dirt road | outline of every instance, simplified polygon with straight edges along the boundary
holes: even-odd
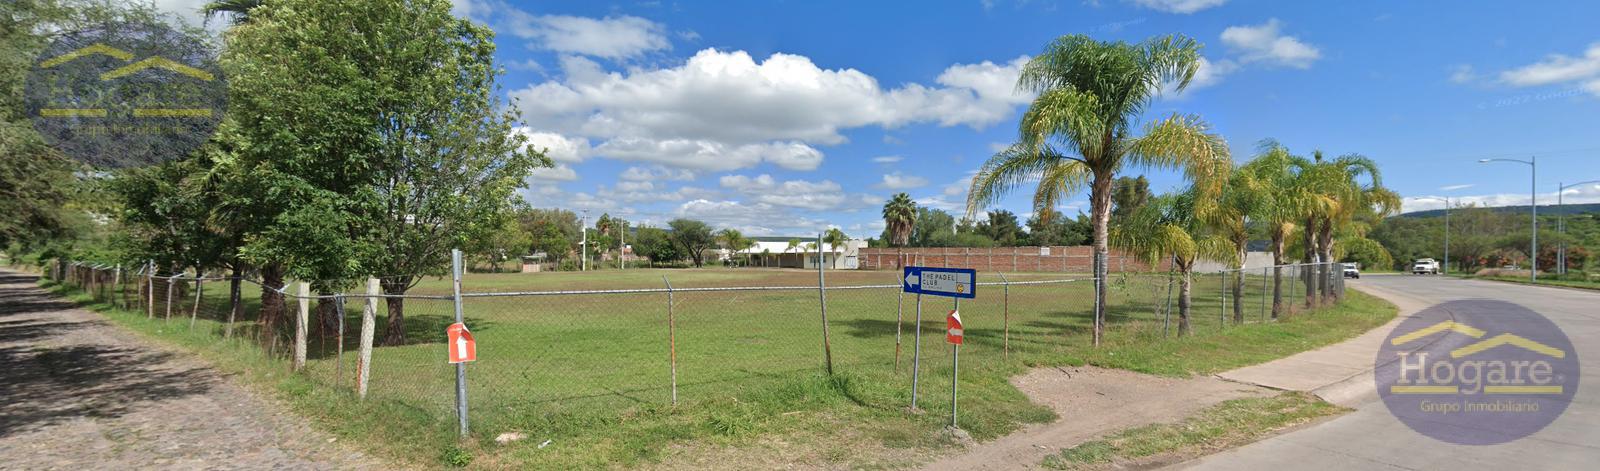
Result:
[[[383,469],[388,467],[359,453],[347,450],[274,403],[248,392],[189,355],[163,350],[112,324],[98,314],[82,310],[35,287],[35,276],[0,270],[0,469]]]

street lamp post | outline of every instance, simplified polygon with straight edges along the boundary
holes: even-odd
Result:
[[[1563,236],[1558,242],[1560,245],[1557,260],[1557,273],[1563,275],[1567,274],[1567,247],[1565,239],[1565,214],[1562,210],[1564,193],[1566,189],[1584,185],[1600,185],[1600,180],[1588,181],[1570,184],[1563,184],[1558,181],[1558,233]]]
[[[1526,161],[1515,159],[1480,159],[1479,163],[1500,162],[1509,162],[1525,164],[1530,166],[1530,173],[1531,185],[1530,190],[1532,214],[1531,218],[1532,228],[1532,237],[1530,257],[1530,273],[1531,281],[1537,283],[1538,263],[1538,232],[1537,209],[1537,159],[1535,155]]]
[[[1444,243],[1444,257],[1443,270],[1444,274],[1449,274],[1450,252],[1450,201],[1448,197],[1419,197],[1418,200],[1439,200],[1445,202]]]
[[[583,210],[583,217],[580,226],[581,233],[582,233],[580,245],[580,271],[586,271],[587,267],[587,218],[588,210]]]

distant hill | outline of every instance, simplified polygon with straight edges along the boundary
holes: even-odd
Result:
[[[1549,215],[1554,216],[1563,214],[1568,215],[1591,213],[1600,213],[1600,203],[1593,203],[1589,204],[1568,204],[1558,207],[1554,205],[1541,204],[1538,209],[1541,216]],[[1441,217],[1445,214],[1443,209],[1420,211],[1401,214],[1395,217],[1410,218],[1422,218]],[[1485,208],[1496,212],[1505,213],[1526,214],[1530,212],[1530,206],[1510,206]]]

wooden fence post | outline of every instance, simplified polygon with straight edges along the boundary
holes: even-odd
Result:
[[[367,283],[367,296],[362,318],[359,356],[357,365],[358,397],[364,399],[367,393],[370,376],[370,366],[372,355],[375,332],[375,319],[380,291],[380,281],[376,278],[368,278]]]
[[[307,335],[307,324],[309,319],[310,297],[309,282],[298,282],[298,313],[295,328],[295,336],[293,350],[293,371],[298,372],[304,368],[306,361]]]

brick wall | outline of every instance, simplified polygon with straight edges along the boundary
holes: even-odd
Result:
[[[905,265],[966,268],[995,272],[1045,272],[1092,273],[1093,248],[1089,246],[1060,246],[1048,247],[1048,255],[1040,246],[1024,247],[965,248],[953,247],[911,248],[862,248],[858,259],[861,270],[896,270]],[[1112,249],[1108,269],[1112,272],[1148,270],[1148,265],[1139,260]],[[1163,262],[1160,266],[1164,271],[1170,263]]]

